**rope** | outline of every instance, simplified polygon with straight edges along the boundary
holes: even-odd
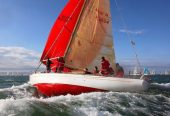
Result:
[[[137,53],[135,48],[135,44],[131,37],[129,32],[126,32],[127,35],[133,49],[137,63],[141,71],[141,68],[142,70],[141,66]],[[123,17],[121,13],[121,11],[118,4],[117,0],[115,0],[115,3],[119,13],[120,18],[123,24],[125,30],[128,30],[127,26]]]
[[[37,72],[42,63],[43,62],[39,62],[39,64],[37,68],[35,70],[35,74]]]

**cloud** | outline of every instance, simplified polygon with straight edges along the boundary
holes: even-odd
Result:
[[[14,69],[12,70],[19,69],[24,70],[28,69],[32,69],[36,67],[38,64],[40,56],[40,53],[37,52],[32,50],[27,49],[23,47],[0,47],[0,68],[1,70],[8,69]]]
[[[125,29],[120,29],[120,32],[125,33],[133,34],[136,35],[140,35],[144,33],[144,31],[142,30],[132,30],[134,31]]]

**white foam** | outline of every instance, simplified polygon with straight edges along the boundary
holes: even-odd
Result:
[[[27,97],[31,97],[32,95],[33,94],[28,91],[27,92],[27,88],[32,87],[27,83],[25,83],[25,84],[17,86],[13,86],[9,88],[0,89],[1,94],[2,94],[8,98],[13,97],[16,99],[19,99]]]
[[[129,93],[121,92],[123,93],[117,92],[98,92],[94,93],[86,93],[74,96],[74,95],[59,96],[47,98],[40,98],[40,99],[33,97],[28,96],[21,98],[14,98],[14,97],[3,99],[0,100],[0,116],[13,115],[17,115],[22,112],[30,114],[35,109],[32,107],[38,105],[39,108],[43,110],[45,109],[48,104],[49,108],[54,108],[58,109],[59,107],[64,105],[65,107],[69,109],[68,111],[72,112],[71,114],[79,115],[96,116],[113,116],[113,115],[117,116],[121,115],[119,111],[120,110],[123,112],[136,112],[137,111],[147,115],[151,115],[151,111],[150,113],[147,108],[148,104],[152,104],[155,103],[156,107],[163,107],[159,103],[159,98],[162,97],[166,100],[167,105],[170,105],[170,98],[167,98],[163,96],[157,95],[151,95],[135,93]],[[58,106],[56,107],[50,107],[51,106]],[[118,108],[119,110],[116,109]],[[136,115],[135,113],[133,114]]]
[[[152,86],[157,87],[159,90],[159,88],[162,89],[170,90],[170,83],[160,83],[162,84],[156,83],[152,83]]]
[[[29,108],[27,103],[25,99],[23,99],[15,100],[14,98],[10,98],[8,99],[1,99],[0,102],[0,116],[15,116],[19,113],[24,111],[25,112],[29,112],[28,108],[29,110]]]

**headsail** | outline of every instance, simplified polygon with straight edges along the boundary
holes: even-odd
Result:
[[[56,61],[56,57],[63,56],[64,56],[65,53],[68,45],[70,41],[70,39],[77,24],[77,22],[79,18],[85,2],[85,0],[70,0],[65,7],[57,19],[55,23],[52,28],[45,46],[43,53],[41,57],[41,62],[45,64],[47,58],[53,59],[52,61],[53,63],[51,67],[51,68],[55,67],[57,62]]]
[[[95,66],[99,66],[101,61],[101,57],[104,56],[109,60],[112,67],[113,68],[115,68],[115,57],[113,47],[113,40],[111,24],[110,2],[110,0],[86,0],[86,2],[85,6],[83,10],[83,13],[79,21],[78,27],[76,28],[75,32],[68,49],[66,56],[65,55],[66,64],[72,67],[73,68],[83,69],[87,67],[91,69],[95,67]]]

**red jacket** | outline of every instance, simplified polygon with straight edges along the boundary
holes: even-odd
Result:
[[[110,64],[109,61],[105,60],[103,60],[101,66],[102,64],[101,70],[105,70],[109,69]]]

